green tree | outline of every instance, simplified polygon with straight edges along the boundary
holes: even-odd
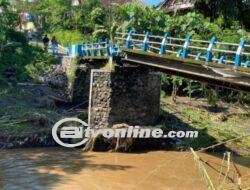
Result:
[[[245,0],[196,0],[195,5],[196,9],[207,17],[211,17],[210,18],[212,22],[217,18],[220,16],[222,16],[224,20],[225,27],[227,27],[231,25],[233,20],[236,20],[243,21],[244,14],[243,16],[244,7],[247,5],[247,1]]]
[[[11,8],[9,2],[6,0],[0,0],[0,51],[2,50],[4,43],[5,45],[8,39],[8,33],[9,33],[14,30],[17,23],[17,15],[11,11]]]
[[[103,9],[100,8],[101,6],[100,0],[84,0],[79,6],[75,7],[74,8],[75,21],[77,21],[77,29],[86,35],[92,34],[95,29],[96,25],[102,24],[102,20],[105,18],[105,14]],[[100,17],[104,16],[103,17],[103,18]]]
[[[36,22],[37,26],[38,24],[42,30],[49,33],[54,32],[60,30],[77,30],[85,34],[91,34],[94,30],[96,24],[100,24],[103,18],[104,14],[101,8],[96,8],[100,6],[100,0],[83,0],[80,5],[76,6],[71,6],[71,0],[43,0],[36,3],[32,5],[31,9],[31,13],[39,19]]]
[[[31,13],[39,18],[37,22],[41,23],[41,27],[44,31],[49,32],[53,31],[60,28],[71,29],[70,27],[72,26],[70,22],[70,18],[72,14],[71,4],[71,0],[42,0],[44,1],[39,1],[31,7]]]
[[[137,31],[137,32],[141,32],[150,31],[154,33],[165,33],[163,32],[167,30],[165,28],[169,26],[170,16],[166,14],[164,10],[158,10],[145,6],[140,5],[142,4],[136,3],[128,3],[124,5],[119,7],[118,8],[115,18],[116,23],[120,23],[119,24],[118,30],[122,30],[124,32],[133,29]]]

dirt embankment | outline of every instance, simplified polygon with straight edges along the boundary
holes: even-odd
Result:
[[[51,126],[59,120],[63,118],[72,116],[77,117],[85,117],[86,107],[86,102],[80,106],[75,107],[75,106],[70,97],[70,92],[68,89],[68,80],[66,74],[57,66],[53,71],[44,78],[44,84],[20,83],[14,86],[12,85],[6,88],[0,89],[0,148],[34,147],[41,146],[55,146],[51,133]],[[76,109],[71,109],[73,106]]]
[[[78,97],[84,91],[88,91],[87,88],[79,88],[81,92],[76,92],[77,86],[82,86],[81,84],[87,81],[75,82],[72,86],[74,90],[69,90],[69,84],[68,77],[59,67],[55,67],[54,71],[45,77],[44,84],[31,84],[27,83],[0,89],[0,148],[30,147],[43,146],[54,146],[56,145],[51,136],[51,127],[59,120],[66,117],[78,117],[84,120],[87,120],[87,112],[88,98],[86,95],[80,102],[74,103],[74,96]],[[199,138],[192,140],[184,140],[174,139],[173,141],[157,140],[136,141],[133,143],[132,150],[149,149],[166,149],[185,150],[191,147],[198,149],[202,148],[240,136],[249,134],[250,128],[250,124],[249,115],[250,111],[249,107],[222,102],[218,102],[218,106],[215,108],[209,106],[205,99],[190,99],[186,97],[177,97],[177,103],[172,103],[171,98],[163,98],[161,102],[161,114],[159,120],[159,125],[168,129],[175,130],[186,130],[190,129],[199,131]],[[249,154],[250,146],[250,141],[248,137],[226,145],[228,148],[240,154]],[[81,68],[75,71],[77,75],[72,77],[87,78],[87,73],[86,68]],[[97,149],[103,149],[99,142]]]

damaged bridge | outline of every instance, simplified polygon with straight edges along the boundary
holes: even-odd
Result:
[[[189,35],[185,38],[180,38],[172,37],[167,34],[163,36],[152,35],[152,34],[148,32],[144,34],[138,34],[133,31],[126,33],[116,33],[114,43],[112,43],[108,40],[69,46],[67,49],[67,54],[72,57],[79,57],[83,60],[91,60],[93,63],[99,60],[104,60],[113,57],[121,66],[128,67],[145,67],[153,70],[184,77],[211,84],[236,90],[250,92],[250,46],[243,38],[239,43],[219,42],[215,36],[209,40],[201,40],[193,39]]]

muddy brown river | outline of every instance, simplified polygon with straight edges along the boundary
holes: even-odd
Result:
[[[95,190],[186,190],[205,190],[206,186],[196,163],[193,158],[193,155],[187,152],[168,152],[162,151],[139,153],[98,153],[94,152],[88,153],[84,153],[80,150],[72,150],[56,148],[40,148],[37,149],[0,150],[0,190]],[[218,184],[218,178],[220,171],[221,159],[219,154],[215,155],[200,153],[199,156],[210,164],[205,166],[215,186]],[[250,158],[234,157],[235,163],[237,163],[237,167],[241,174],[242,188],[246,188],[250,186]],[[228,180],[227,178],[222,189],[232,189],[236,187],[233,183],[236,179],[236,173],[231,165]],[[227,169],[223,167],[224,173]]]

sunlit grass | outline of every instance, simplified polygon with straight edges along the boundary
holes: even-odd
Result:
[[[224,114],[214,113],[210,112],[205,109],[179,104],[175,104],[177,105],[171,103],[167,104],[163,103],[162,108],[163,110],[169,113],[179,113],[174,115],[178,118],[183,122],[187,124],[192,130],[199,130],[199,137],[196,139],[185,139],[183,142],[183,146],[192,147],[196,149],[204,148],[210,146],[219,142],[224,142],[231,139],[247,135],[247,131],[250,125],[249,113],[243,111],[233,115],[227,116],[221,120],[220,116]],[[246,149],[250,149],[250,136],[248,136],[232,142],[228,143],[229,146],[241,148]]]

